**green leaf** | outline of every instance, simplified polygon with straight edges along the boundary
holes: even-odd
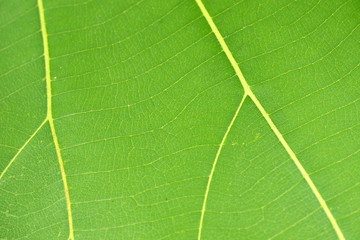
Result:
[[[356,0],[301,1],[249,0],[170,0],[164,1],[142,0],[105,1],[55,0],[11,0],[0,3],[0,239],[334,239],[360,239],[360,97],[360,2]]]

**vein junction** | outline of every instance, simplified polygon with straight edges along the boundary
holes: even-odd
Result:
[[[216,37],[222,48],[228,58],[236,73],[245,91],[245,96],[249,96],[255,104],[287,152],[308,184],[314,194],[325,212],[335,231],[337,235],[340,240],[346,240],[336,220],[332,214],[328,206],[315,185],[308,174],[287,142],[272,120],[269,115],[263,107],[260,102],[252,91],[250,87],[242,73],[236,61],[226,43],[220,32],[214,22],[212,18],[207,10],[201,0],[195,0],[197,3],[202,13],[206,19]],[[201,214],[198,236],[199,240],[201,239],[202,227],[208,192],[207,188],[204,200],[203,207]],[[210,185],[213,172],[212,169],[209,179],[208,184],[208,188]],[[221,150],[223,142],[219,148],[219,152]],[[217,161],[218,153],[214,163],[218,162]],[[236,111],[235,118],[238,113]],[[227,134],[226,132],[225,138]]]
[[[50,60],[48,40],[48,36],[46,26],[43,2],[42,0],[38,0],[38,4],[39,12],[43,42],[44,51],[45,67],[46,78],[47,98],[47,114],[46,119],[49,123],[57,155],[60,167],[62,178],[64,185],[68,214],[69,228],[69,239],[72,240],[74,239],[73,222],[72,218],[71,205],[66,175],[63,162],[60,148],[58,140],[55,129],[54,120],[52,114],[52,93],[51,88],[50,65]]]

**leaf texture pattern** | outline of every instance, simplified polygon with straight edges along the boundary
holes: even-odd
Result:
[[[358,0],[330,1],[315,0],[303,1],[245,0],[241,1],[179,0],[156,1],[144,0],[107,1],[53,0],[0,1],[0,208],[0,239],[327,239],[360,239],[360,170],[359,166],[360,132],[359,100],[360,90],[360,4]]]

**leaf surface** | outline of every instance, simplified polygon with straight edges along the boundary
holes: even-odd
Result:
[[[343,1],[248,1],[173,0],[161,1],[93,1],[18,0],[0,2],[0,239],[360,239],[360,172],[359,168],[360,134],[359,98],[360,60],[360,2],[355,0]]]

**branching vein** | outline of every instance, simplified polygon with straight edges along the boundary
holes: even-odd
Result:
[[[245,91],[245,96],[249,96],[255,104],[285,149],[291,158],[306,181],[319,202],[321,206],[325,212],[335,231],[337,235],[340,240],[346,240],[335,218],[315,185],[309,175],[306,171],[289,145],[268,114],[255,95],[252,91],[249,85],[243,75],[236,61],[226,43],[220,32],[214,22],[212,18],[207,10],[201,0],[196,0],[197,3],[202,13],[210,26],[222,48],[227,56],[235,71],[238,76],[241,83]],[[201,238],[201,234],[205,207],[203,207],[203,211],[201,217],[199,229],[198,238],[199,239]],[[204,205],[207,204],[205,200]],[[208,188],[206,191],[208,192]]]
[[[43,126],[46,123],[47,119],[45,119],[40,125],[28,139],[23,145],[17,152],[14,156],[10,161],[6,167],[3,171],[0,176],[0,181],[4,175],[15,160],[27,145],[34,137],[39,131]]]
[[[69,226],[69,239],[74,240],[73,225],[71,208],[71,204],[68,187],[67,180],[59,144],[55,129],[53,116],[52,115],[52,94],[51,87],[50,64],[50,60],[48,40],[48,36],[46,26],[44,10],[43,2],[42,0],[38,0],[38,4],[39,12],[43,42],[45,63],[46,82],[47,92],[47,116],[46,120],[48,120],[50,126],[53,139],[60,167],[63,182],[67,205]]]
[[[206,209],[206,205],[211,184],[213,175],[217,164],[217,162],[223,147],[227,137],[236,119],[243,104],[245,100],[247,95],[245,93],[232,119],[226,131],[220,144],[214,160],[212,168],[209,176],[207,185],[204,198],[201,214],[200,221],[198,236],[198,239],[202,239],[201,238],[202,229],[204,216]]]

